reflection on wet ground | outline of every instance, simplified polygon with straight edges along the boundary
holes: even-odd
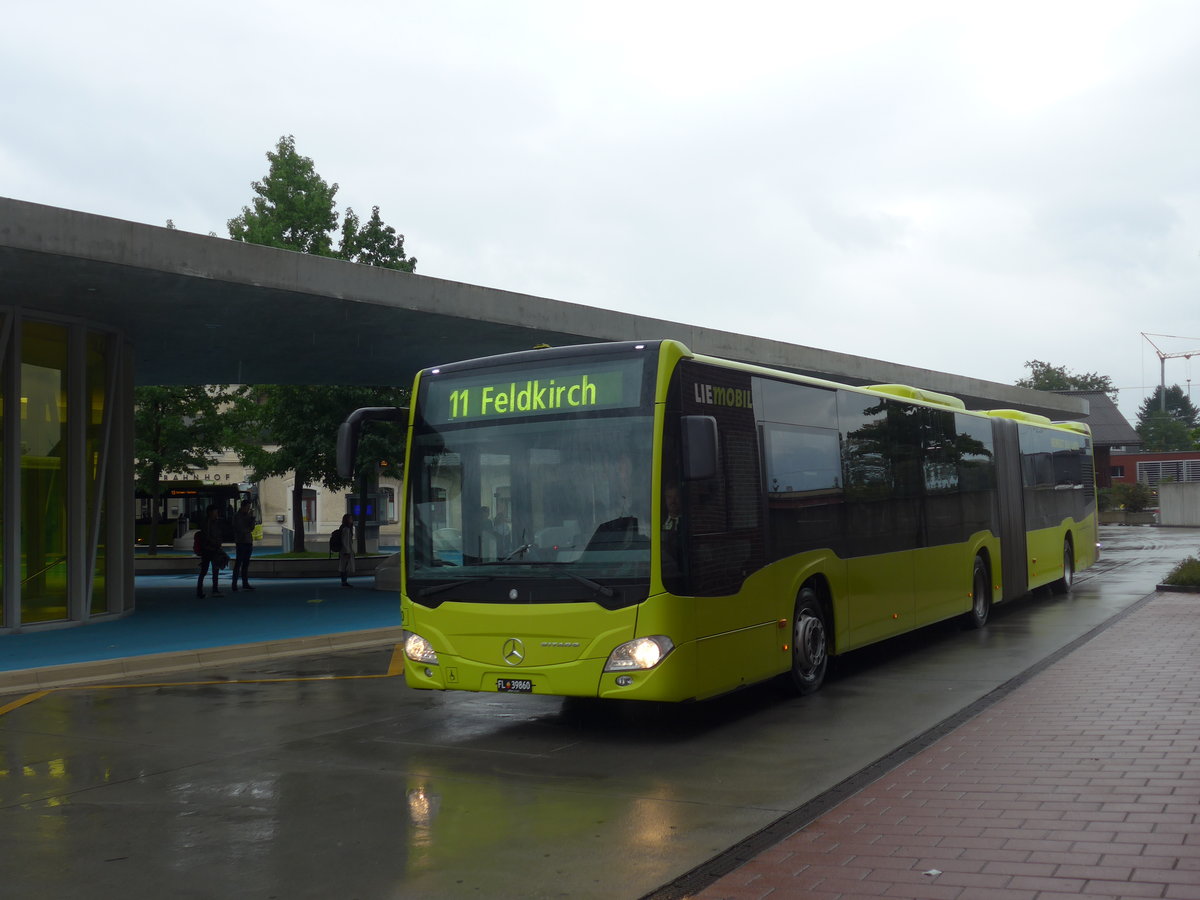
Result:
[[[945,623],[845,658],[822,693],[798,700],[771,683],[704,704],[625,706],[537,697],[419,693],[388,677],[391,649],[339,653],[173,676],[157,684],[55,690],[0,715],[0,874],[6,896],[125,897],[132,893],[186,897],[641,897],[817,796],[1103,623],[1143,597],[1178,559],[1197,550],[1198,531],[1105,529],[1105,555],[1066,598],[1039,593],[996,609],[988,628],[973,633]]]

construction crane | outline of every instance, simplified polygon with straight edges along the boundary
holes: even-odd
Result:
[[[1166,412],[1165,363],[1167,359],[1176,358],[1190,359],[1194,356],[1200,355],[1200,350],[1192,350],[1181,352],[1167,353],[1160,349],[1151,338],[1153,337],[1177,340],[1200,341],[1200,338],[1194,338],[1157,334],[1150,334],[1142,332],[1141,336],[1153,347],[1160,361],[1160,411]]]

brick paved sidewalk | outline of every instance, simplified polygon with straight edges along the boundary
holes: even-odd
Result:
[[[1071,900],[1151,897],[1200,900],[1200,595],[1161,594],[851,798],[695,896],[701,900],[904,898],[963,900]]]

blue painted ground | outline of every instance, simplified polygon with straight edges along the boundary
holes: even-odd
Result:
[[[15,670],[320,635],[398,626],[400,622],[399,593],[373,590],[374,576],[351,578],[354,589],[342,588],[337,578],[263,579],[255,583],[256,591],[231,593],[226,578],[222,578],[222,597],[195,598],[195,574],[138,576],[135,581],[136,610],[124,618],[75,627],[0,635],[0,671]]]

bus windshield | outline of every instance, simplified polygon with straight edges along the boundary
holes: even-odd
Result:
[[[492,593],[481,587],[468,593],[471,600],[509,602],[514,579],[566,582],[572,591],[541,591],[526,602],[561,602],[589,592],[611,596],[611,582],[648,581],[650,564],[650,468],[653,420],[636,409],[627,414],[477,423],[465,428],[426,428],[413,438],[409,463],[410,500],[406,544],[408,593],[416,601],[477,580],[482,586],[504,576]]]

